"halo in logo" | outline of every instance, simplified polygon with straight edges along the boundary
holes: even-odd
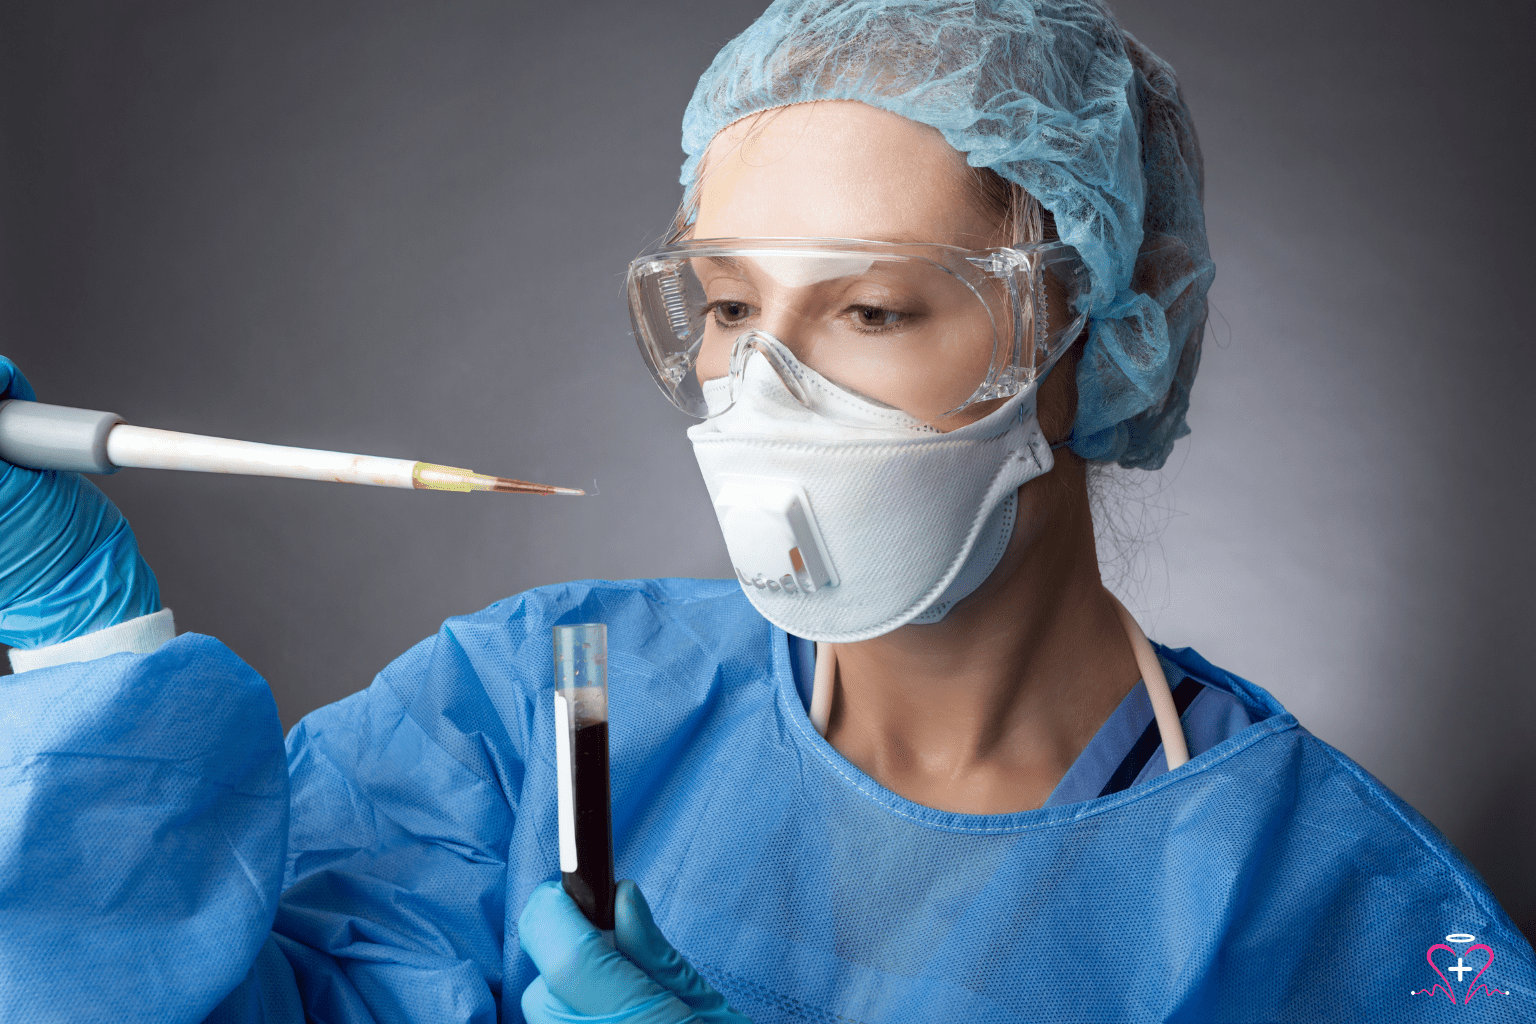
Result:
[[[1462,944],[1475,942],[1476,936],[1470,934],[1460,933],[1455,933],[1445,936],[1446,943]]]

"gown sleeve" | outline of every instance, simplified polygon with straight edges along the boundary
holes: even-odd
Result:
[[[0,680],[0,1020],[200,1021],[234,989],[244,987],[253,1012],[274,1015],[293,1006],[293,973],[263,952],[279,900],[288,817],[288,782],[278,715],[266,682],[218,641],[189,633],[148,655],[123,654],[21,673]],[[262,985],[246,985],[256,963],[263,962]]]
[[[495,1023],[501,994],[506,913],[507,853],[522,772],[520,757],[490,699],[479,668],[450,625],[392,663],[369,688],[305,717],[288,736],[292,813],[284,891],[273,928],[275,942],[292,966],[305,1008],[312,1018],[329,1022],[411,1021]]]
[[[521,763],[470,659],[447,628],[392,663],[368,689],[306,717],[284,741],[271,693],[262,678],[217,640],[188,633],[149,655],[122,654],[0,678],[0,1020],[97,1020],[231,1024],[370,1024],[377,1021],[494,1022],[501,986],[507,848]]]

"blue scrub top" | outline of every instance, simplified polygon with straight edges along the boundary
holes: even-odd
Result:
[[[641,884],[668,938],[753,1021],[1440,1020],[1463,1010],[1481,1020],[1532,1020],[1536,983],[1531,950],[1475,874],[1429,823],[1340,753],[1309,734],[1264,691],[1183,651],[1161,649],[1197,756],[1172,773],[1149,755],[1129,781],[1113,779],[1146,731],[1133,691],[1040,810],[973,816],[924,808],[878,786],[815,733],[806,716],[789,638],[757,616],[733,581],[582,582],[538,589],[453,620],[386,668],[368,689],[305,717],[283,744],[266,684],[215,639],[185,634],[147,657],[124,654],[0,680],[0,1019],[160,1021],[513,1021],[534,969],[517,945],[515,921],[531,888],[558,875],[550,626],[591,620],[608,623],[615,846],[618,873]],[[1478,947],[1431,949],[1455,933],[1472,934],[1494,960],[1477,978]],[[1191,724],[1203,700],[1222,739],[1207,746]]]

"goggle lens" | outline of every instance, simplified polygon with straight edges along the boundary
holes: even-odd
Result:
[[[976,402],[1018,392],[1050,355],[1036,350],[1049,334],[1047,293],[1039,267],[991,266],[996,258],[941,246],[898,246],[885,243],[767,239],[685,242],[644,255],[630,266],[629,293],[637,340],[659,384],[681,410],[702,418],[709,415],[702,384],[730,374],[738,339],[752,332],[777,338],[799,362],[832,383],[859,396],[902,411],[924,423],[939,425]]]

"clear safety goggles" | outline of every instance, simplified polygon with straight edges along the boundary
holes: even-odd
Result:
[[[630,263],[627,294],[637,343],[660,387],[680,410],[701,419],[724,412],[733,402],[746,360],[756,351],[775,362],[773,348],[756,343],[765,334],[776,340],[803,365],[843,389],[941,428],[973,404],[1014,395],[1042,376],[1083,329],[1089,278],[1076,250],[1060,241],[972,251],[944,245],[813,238],[725,238],[686,241],[654,248]],[[704,382],[729,378],[728,401],[706,403]],[[794,394],[796,385],[782,366],[774,365]]]

